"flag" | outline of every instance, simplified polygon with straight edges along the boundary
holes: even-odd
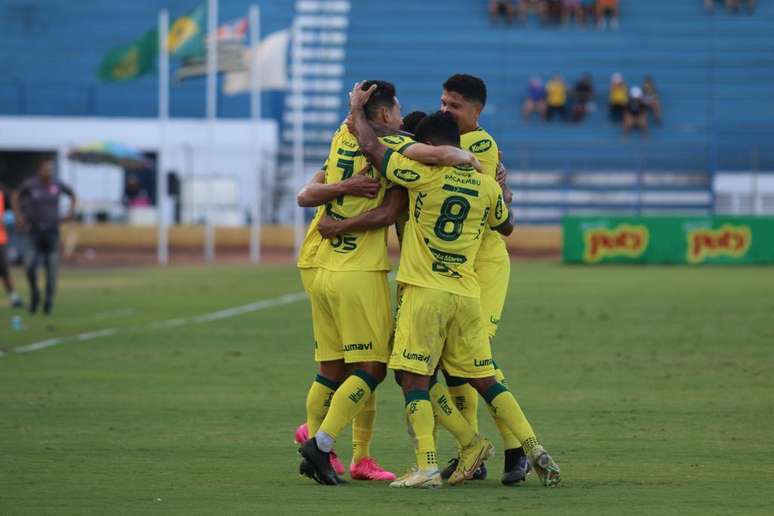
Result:
[[[244,43],[246,38],[249,24],[247,18],[243,17],[220,25],[217,30],[217,64],[219,73],[228,73],[244,70],[245,64],[243,58],[243,53],[246,47]],[[175,80],[180,81],[203,76],[207,74],[206,55],[185,58],[175,73]]]
[[[169,30],[167,41],[167,48],[172,58],[185,58],[201,57],[206,54],[206,48],[205,37],[207,21],[207,2],[206,0],[201,3],[191,12],[174,20]]]
[[[223,90],[226,95],[232,95],[250,92],[250,63],[252,59],[259,66],[259,83],[262,90],[284,90],[288,89],[287,64],[287,52],[290,35],[289,30],[283,30],[268,35],[255,49],[246,49],[243,55],[244,65],[243,70],[225,74]]]
[[[101,61],[98,72],[100,79],[107,81],[122,81],[134,79],[153,70],[158,51],[158,31],[153,29],[146,32],[140,39],[128,45],[114,48],[108,51]]]

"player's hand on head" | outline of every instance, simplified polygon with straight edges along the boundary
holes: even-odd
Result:
[[[357,109],[361,109],[369,99],[374,90],[378,87],[374,84],[366,90],[362,90],[362,82],[356,82],[350,94],[350,107],[352,110]]]
[[[317,230],[323,238],[327,239],[335,237],[339,234],[339,226],[337,221],[328,215],[324,215],[319,221],[317,226]]]

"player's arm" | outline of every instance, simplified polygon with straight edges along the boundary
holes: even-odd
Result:
[[[433,146],[421,143],[415,143],[400,152],[405,156],[414,160],[428,165],[445,166],[451,166],[466,165],[474,167],[477,171],[482,172],[482,165],[472,153],[459,148],[447,145],[441,146]]]
[[[509,206],[504,202],[502,192],[498,185],[494,182],[491,182],[492,187],[490,197],[491,204],[487,221],[491,228],[505,236],[509,236],[513,231],[514,227],[511,218]],[[484,180],[491,181],[491,178]]]
[[[350,95],[350,112],[354,133],[357,138],[361,152],[366,156],[370,163],[379,170],[383,170],[383,162],[385,154],[388,148],[379,141],[374,130],[366,118],[364,110],[364,106],[377,86],[376,84],[372,85],[369,89],[365,91],[361,89],[361,83],[356,83]]]
[[[395,223],[399,215],[408,208],[408,195],[404,188],[395,186],[386,191],[383,203],[378,207],[351,218],[337,220],[328,215],[323,216],[318,223],[318,232],[325,238],[331,238],[343,233],[365,231],[388,226]]]
[[[11,197],[11,206],[14,213],[16,224],[17,229],[22,230],[26,227],[26,220],[23,213],[21,209],[21,200],[24,195],[26,195],[26,189],[23,184],[20,189],[13,191]]]
[[[378,179],[363,175],[370,167],[369,165],[351,177],[338,183],[328,184],[324,183],[325,175],[325,170],[318,170],[310,180],[297,195],[297,204],[302,207],[316,207],[324,204],[342,195],[350,195],[372,199],[378,194],[380,183]]]
[[[504,200],[507,205],[511,204],[513,197],[513,193],[508,184],[508,174],[507,170],[502,162],[502,152],[498,150],[498,156],[499,160],[497,165],[496,180],[501,187],[503,192]]]

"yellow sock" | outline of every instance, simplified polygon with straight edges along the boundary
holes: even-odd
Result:
[[[493,409],[496,416],[504,421],[509,429],[521,443],[527,455],[539,443],[531,426],[514,396],[500,383],[495,383],[484,395],[485,400]]]
[[[437,460],[435,444],[433,438],[433,432],[434,420],[432,404],[430,404],[428,390],[413,390],[405,394],[405,411],[410,433],[413,439],[417,464],[420,469],[437,469]]]
[[[357,370],[348,377],[336,391],[331,401],[329,409],[317,432],[323,432],[335,440],[342,429],[351,423],[354,418],[367,403],[378,383],[371,375],[361,370]]]
[[[352,426],[353,462],[357,463],[364,458],[370,457],[370,443],[372,438],[374,423],[376,415],[376,392],[372,393],[362,410],[355,416]]]
[[[448,390],[440,383],[436,383],[430,387],[429,393],[436,420],[442,426],[452,434],[457,442],[465,446],[471,442],[476,434],[471,425],[451,401],[451,397]]]
[[[331,400],[339,384],[328,379],[318,374],[308,392],[306,401],[307,423],[310,438],[314,436],[327,413],[329,409]]]
[[[487,404],[487,407],[498,429],[503,441],[504,446],[503,450],[515,449],[521,447],[521,443],[509,429],[507,423],[496,415],[491,405]],[[495,365],[495,377],[498,382],[507,388],[508,386],[507,382],[501,369]]]
[[[466,381],[457,378],[447,377],[448,390],[456,407],[472,427],[474,432],[478,434],[478,421],[477,416],[478,396],[478,392]],[[464,445],[457,441],[458,449]]]

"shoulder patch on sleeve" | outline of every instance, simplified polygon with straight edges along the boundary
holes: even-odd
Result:
[[[480,153],[484,152],[488,150],[492,147],[493,143],[491,139],[485,138],[474,143],[469,146],[469,150],[474,153]]]

